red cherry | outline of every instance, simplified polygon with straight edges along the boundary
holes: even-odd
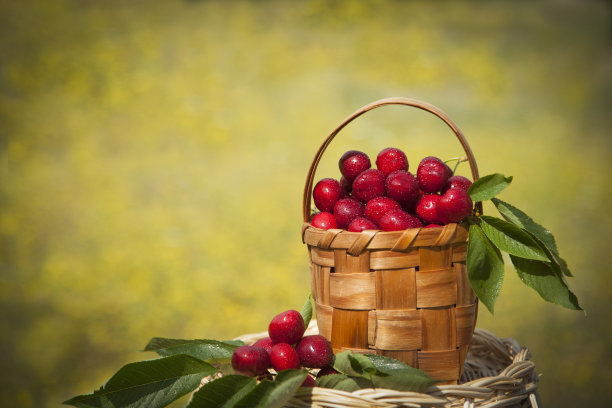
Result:
[[[430,156],[423,159],[420,163],[417,170],[417,180],[422,191],[426,193],[431,193],[439,191],[445,186],[451,174],[450,168],[440,159],[432,156]]]
[[[393,209],[401,209],[400,204],[391,198],[384,196],[380,196],[382,197],[377,197],[367,202],[364,212],[364,216],[377,224],[379,222],[381,217],[387,212]]]
[[[301,365],[310,368],[322,368],[331,364],[334,356],[330,342],[324,337],[320,335],[311,335],[309,336],[304,336],[297,345],[296,350],[298,354]]]
[[[425,228],[431,228],[442,227],[442,225],[436,224],[429,224],[424,227]]]
[[[344,190],[345,196],[349,196],[351,194],[352,190],[352,183],[348,181],[347,177],[341,176],[340,180],[340,184],[343,190]]]
[[[329,366],[322,368],[317,374],[317,378],[320,378],[326,375],[337,374],[341,374],[331,366]]]
[[[380,170],[374,169],[368,169],[358,175],[353,182],[352,187],[352,196],[360,201],[364,203],[374,198],[385,195],[385,175]]]
[[[364,217],[359,217],[352,220],[347,229],[348,231],[353,232],[361,232],[365,230],[379,230],[378,226],[370,220]]]
[[[344,198],[337,201],[333,213],[336,219],[337,227],[342,229],[346,229],[352,220],[358,217],[363,216],[364,210],[364,206],[358,201],[352,198]]]
[[[376,161],[377,168],[381,171],[387,176],[391,173],[397,170],[401,170],[408,171],[408,161],[406,156],[402,150],[395,148],[384,148],[378,155]]]
[[[288,310],[275,316],[271,321],[268,328],[268,332],[269,336],[275,344],[278,343],[296,344],[301,338],[305,331],[305,324],[303,318],[300,313],[295,310]]]
[[[416,213],[419,218],[424,222],[428,224],[438,224],[442,223],[437,210],[438,203],[441,197],[440,195],[436,194],[425,194],[418,202],[416,208]]]
[[[307,375],[307,376],[301,386],[304,387],[316,387],[316,382],[314,378],[310,375]]]
[[[266,337],[259,340],[252,345],[264,348],[267,352],[269,354],[274,344],[274,343],[270,337]]]
[[[233,353],[231,361],[232,367],[237,373],[253,377],[259,375],[266,373],[268,368],[270,367],[270,359],[266,350],[262,347],[245,345],[237,348]]]
[[[418,181],[410,172],[403,170],[397,170],[388,175],[385,181],[385,188],[387,196],[398,202],[403,208],[413,208],[420,195],[420,190]]]
[[[311,221],[311,225],[314,227],[327,230],[330,229],[337,228],[337,224],[335,216],[331,213],[327,212],[322,212],[315,214]]]
[[[473,203],[468,193],[462,189],[454,188],[446,191],[441,197],[437,205],[437,209],[439,216],[444,223],[456,223],[461,221],[472,213]]]
[[[382,230],[387,231],[395,231],[407,229],[412,228],[419,228],[423,226],[421,222],[417,217],[406,212],[400,209],[396,209],[388,212],[383,215],[380,220],[379,224]]]
[[[361,173],[371,167],[371,163],[369,157],[365,153],[358,151],[352,150],[344,153],[341,157],[339,161],[339,167],[342,174],[348,181],[352,183],[355,178]]]
[[[294,348],[290,344],[284,343],[276,343],[272,348],[270,355],[270,361],[271,365],[277,372],[288,369],[295,369],[300,368],[300,362],[298,354]]]
[[[313,200],[316,206],[320,211],[327,212],[331,212],[336,202],[345,195],[344,191],[338,181],[332,178],[323,178],[315,186],[313,190]]]
[[[446,185],[442,191],[445,192],[450,189],[452,188],[456,188],[461,189],[467,192],[472,183],[469,179],[463,176],[457,175],[456,175],[449,178]]]

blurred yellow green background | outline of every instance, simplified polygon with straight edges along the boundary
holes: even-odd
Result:
[[[540,391],[544,406],[610,406],[612,402],[612,330],[608,311],[612,307],[611,194],[612,33],[609,2],[568,0],[527,1],[177,1],[0,0],[0,407],[57,407],[66,398],[93,391],[125,363],[155,357],[140,351],[152,336],[225,339],[266,329],[270,317],[288,308],[300,308],[309,290],[307,252],[300,239],[302,191],[308,167],[319,144],[340,121],[357,108],[381,97],[404,96],[425,100],[445,110],[461,128],[471,144],[482,175],[497,172],[515,176],[513,185],[500,196],[551,229],[575,276],[570,282],[588,315],[543,303],[535,293],[522,285],[510,267],[493,317],[482,307],[477,325],[530,347],[541,379]],[[338,177],[337,160],[345,150],[360,149],[374,157],[383,147],[396,146],[406,150],[413,169],[427,154],[448,158],[462,154],[459,145],[444,124],[425,112],[390,106],[367,114],[345,129],[325,155],[316,177]]]

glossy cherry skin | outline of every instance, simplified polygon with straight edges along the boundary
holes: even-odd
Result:
[[[274,344],[274,343],[270,337],[266,337],[259,340],[253,344],[253,346],[257,346],[265,349],[268,353],[269,354]]]
[[[359,217],[352,220],[347,229],[348,231],[353,232],[361,232],[365,230],[379,230],[378,225],[368,219],[364,217]]]
[[[409,208],[413,208],[421,194],[418,181],[410,172],[403,170],[397,170],[388,175],[385,181],[385,187],[386,195],[399,203],[404,209]]]
[[[329,366],[322,368],[317,374],[317,378],[320,378],[326,375],[336,374],[340,374],[340,372],[336,370],[331,366]]]
[[[408,161],[406,156],[404,152],[399,149],[390,147],[382,150],[378,155],[376,161],[377,168],[381,171],[387,176],[391,173],[397,170],[401,170],[408,171]]]
[[[342,187],[338,181],[332,178],[323,178],[315,186],[313,190],[313,201],[318,209],[323,212],[332,212],[335,204],[340,198],[344,197],[345,193]]]
[[[424,223],[429,224],[441,224],[443,223],[438,214],[437,207],[441,196],[437,194],[424,194],[418,202],[416,208],[416,214]]]
[[[425,193],[432,193],[440,191],[446,184],[451,175],[450,169],[441,159],[431,156],[430,156],[423,159],[420,163],[418,167],[416,176],[421,190]]]
[[[341,177],[339,182],[343,190],[344,190],[345,196],[349,196],[352,192],[352,182],[348,181],[348,180],[346,177],[342,176]]]
[[[364,212],[364,216],[372,221],[377,224],[382,216],[387,212],[393,209],[401,209],[400,204],[391,198],[384,196],[380,196],[382,197],[377,197],[367,202]]]
[[[316,382],[314,378],[310,375],[307,375],[307,376],[301,386],[304,387],[316,387]]]
[[[437,205],[438,214],[441,220],[446,223],[457,223],[467,217],[472,213],[473,203],[468,193],[461,189],[456,188],[447,190],[441,197]]]
[[[380,221],[379,225],[382,230],[387,231],[395,231],[407,229],[412,228],[419,228],[423,226],[422,222],[415,216],[408,213],[400,209],[396,209],[390,211],[383,215]]]
[[[352,198],[344,198],[337,201],[333,213],[336,219],[337,227],[342,229],[346,229],[352,220],[358,217],[363,216],[364,210],[364,206],[358,201]]]
[[[255,376],[264,374],[270,366],[270,361],[268,353],[263,347],[245,345],[237,348],[232,355],[231,363],[233,368],[237,373],[249,376]]]
[[[472,183],[469,179],[463,176],[457,175],[453,176],[451,176],[448,180],[446,185],[442,191],[442,192],[446,192],[448,190],[452,188],[456,188],[461,189],[467,192]]]
[[[331,364],[333,360],[334,356],[330,342],[324,337],[320,335],[312,335],[308,336],[304,336],[297,345],[296,350],[298,354],[301,365],[310,368],[322,368]]]
[[[353,182],[352,187],[352,196],[363,203],[367,203],[371,199],[385,195],[385,175],[380,170],[374,169],[368,169],[358,175]]]
[[[300,313],[295,310],[288,310],[275,316],[271,321],[268,328],[268,332],[269,336],[275,344],[278,343],[282,343],[295,344],[301,339],[305,331],[305,324],[303,318]]]
[[[295,369],[300,368],[300,362],[299,357],[297,352],[290,344],[284,343],[278,343],[273,346],[269,357],[271,365],[277,372],[288,369]]]
[[[314,215],[313,219],[311,221],[311,225],[314,227],[327,230],[328,229],[332,229],[337,228],[337,224],[335,216],[329,212],[321,212]]]
[[[371,167],[371,163],[369,157],[365,153],[355,150],[351,150],[344,153],[341,157],[339,161],[339,168],[341,173],[348,181],[352,183],[356,177],[364,171]]]

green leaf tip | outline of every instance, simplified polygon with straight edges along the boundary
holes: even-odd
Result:
[[[512,176],[506,177],[500,173],[496,173],[481,177],[472,184],[468,190],[468,193],[474,202],[480,202],[488,200],[494,197],[511,184],[513,178]]]
[[[466,264],[468,277],[472,288],[481,302],[487,307],[492,315],[494,312],[494,305],[501,290],[504,274],[504,262],[500,251],[490,240],[479,225],[471,224],[469,230],[469,234]]]
[[[303,318],[306,329],[307,328],[312,318],[313,312],[313,299],[311,294],[309,294],[300,312],[300,313]]]

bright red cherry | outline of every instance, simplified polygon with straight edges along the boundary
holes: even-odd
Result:
[[[439,224],[443,223],[438,214],[437,207],[441,196],[437,194],[426,194],[421,197],[417,204],[416,209],[416,213],[419,218],[424,222],[428,224]]]
[[[379,222],[381,217],[387,212],[393,209],[401,209],[400,204],[391,198],[384,196],[380,196],[382,197],[377,197],[367,202],[364,212],[364,216],[369,219],[375,223]]]
[[[398,170],[408,171],[408,161],[406,155],[400,149],[394,148],[389,147],[382,150],[378,155],[376,161],[377,168],[381,171],[387,176],[391,173]]]
[[[374,198],[385,195],[385,175],[380,170],[374,169],[368,169],[358,175],[353,182],[352,187],[352,196],[362,202],[365,203]]]
[[[252,345],[264,348],[268,353],[269,354],[274,344],[274,343],[270,337],[266,337],[259,340]]]
[[[423,226],[420,220],[415,216],[408,213],[403,210],[399,209],[395,209],[390,211],[386,213],[381,217],[379,225],[383,231],[395,231],[407,229],[412,228],[419,228]]]
[[[430,156],[423,159],[420,163],[417,170],[417,178],[421,190],[425,193],[433,193],[441,190],[446,184],[451,175],[450,169],[441,159],[431,156]]]
[[[331,212],[336,202],[345,195],[344,191],[339,182],[332,178],[323,178],[315,186],[313,190],[313,200],[316,206],[320,211],[327,212]]]
[[[352,183],[348,181],[347,177],[341,176],[340,180],[340,184],[343,190],[344,190],[345,196],[349,196],[351,194],[352,190]]]
[[[339,161],[339,168],[341,173],[348,181],[352,183],[355,178],[364,171],[371,167],[371,163],[369,157],[364,153],[356,150],[352,150],[344,153],[341,157]]]
[[[304,387],[316,387],[316,382],[314,378],[310,375],[307,375],[307,376],[301,386]]]
[[[455,188],[451,188],[442,195],[437,205],[438,214],[442,221],[446,223],[458,223],[472,213],[473,203],[468,193],[461,189]]]
[[[364,206],[358,201],[352,198],[341,198],[335,205],[333,213],[336,219],[337,227],[342,229],[346,229],[352,220],[358,217],[363,216],[364,210]]]
[[[467,192],[472,183],[469,179],[463,176],[458,175],[454,175],[449,178],[446,185],[442,191],[442,192],[446,192],[448,190],[452,188],[456,188],[461,189]]]
[[[301,339],[305,331],[305,324],[303,318],[300,313],[295,310],[288,310],[275,316],[271,321],[268,328],[268,334],[274,343],[282,343],[295,344]]]
[[[270,366],[270,359],[267,351],[263,347],[245,345],[237,348],[232,355],[231,363],[233,368],[237,373],[249,376],[255,376],[265,374]]]
[[[418,181],[410,172],[403,170],[397,170],[388,175],[385,181],[385,188],[387,196],[398,202],[403,208],[413,208],[421,194]]]
[[[337,224],[335,216],[329,212],[321,212],[316,214],[315,214],[311,221],[311,225],[314,227],[327,230],[330,229],[337,228]]]
[[[304,336],[297,345],[296,350],[298,354],[301,365],[310,368],[322,368],[331,364],[334,356],[330,342],[324,337],[320,335],[311,335],[309,336]]]
[[[295,369],[300,368],[300,362],[299,357],[297,352],[290,344],[284,343],[278,343],[273,346],[269,357],[271,365],[277,372],[288,369]]]
[[[436,224],[429,224],[424,227],[425,228],[431,228],[442,227],[442,225]]]
[[[378,225],[368,219],[364,217],[359,217],[352,220],[347,229],[348,231],[353,232],[361,232],[365,230],[379,230]]]

